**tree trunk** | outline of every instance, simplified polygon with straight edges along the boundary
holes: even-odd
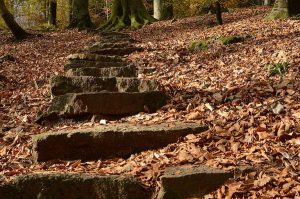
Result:
[[[23,29],[22,29],[14,19],[13,15],[9,12],[5,5],[4,0],[0,0],[0,10],[1,16],[3,19],[8,28],[10,29],[16,39],[22,39],[26,38],[29,34]]]
[[[173,4],[171,3],[167,3],[169,4],[165,4],[163,7],[163,12],[162,19],[172,19],[174,16],[174,11]]]
[[[49,10],[48,23],[54,25],[56,25],[57,21],[57,4],[56,0],[50,0],[49,3]]]
[[[276,0],[274,4],[274,6],[268,18],[273,19],[281,19],[293,16],[299,15],[300,13],[300,1],[298,0]]]
[[[163,5],[162,0],[153,0],[154,16],[155,19],[160,20],[162,19]]]
[[[112,13],[110,18],[106,24],[99,28],[104,31],[117,31],[123,28],[127,27],[131,27],[135,29],[139,28],[143,25],[148,24],[155,21],[155,19],[147,12],[146,8],[143,3],[142,0],[114,0],[113,5]]]
[[[71,22],[69,26],[70,27],[85,28],[89,28],[93,25],[92,24],[89,13],[89,1],[87,0],[73,0],[72,5],[72,11]]]
[[[221,5],[219,1],[216,1],[215,5],[216,13],[217,22],[220,26],[221,25],[223,24],[222,15]]]
[[[288,6],[289,16],[295,16],[300,15],[300,0],[288,0]]]
[[[271,0],[264,0],[264,5],[266,6],[270,6],[271,4]]]

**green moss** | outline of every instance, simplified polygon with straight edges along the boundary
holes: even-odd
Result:
[[[42,24],[41,24],[33,28],[34,30],[43,31],[55,31],[57,29],[56,26],[48,23],[44,23]]]
[[[242,42],[244,39],[243,37],[237,36],[229,36],[227,37],[223,37],[219,38],[219,41],[224,45],[226,45],[236,43]]]
[[[275,75],[277,74],[282,75],[288,72],[289,63],[285,62],[272,62],[274,63],[267,64],[265,67],[270,75]]]
[[[194,40],[196,41],[192,41],[190,44],[189,49],[195,51],[204,51],[208,49],[208,44],[206,40]]]

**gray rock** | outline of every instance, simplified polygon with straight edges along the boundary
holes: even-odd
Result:
[[[101,37],[100,41],[105,42],[118,42],[122,41],[135,42],[128,34],[124,34],[122,33],[118,34],[114,33],[112,35],[111,31],[110,33],[101,33],[100,36]]]
[[[161,183],[162,187],[158,195],[157,199],[184,199],[196,197],[201,197],[213,191],[226,182],[228,179],[233,177],[232,173],[224,171],[218,169],[214,169],[206,166],[199,166],[195,167],[189,166],[180,166],[176,167],[171,167],[166,169],[165,174],[161,178]]]
[[[100,48],[94,47],[89,49],[88,48],[88,52],[102,55],[118,55],[122,56],[124,55],[128,55],[135,52],[138,52],[144,50],[141,48],[134,47],[118,48]]]
[[[67,131],[53,132],[33,136],[33,156],[36,161],[47,161],[53,159],[74,160],[78,159],[85,160],[94,160],[118,157],[128,157],[132,154],[147,150],[159,148],[163,147],[171,143],[177,142],[179,138],[187,135],[200,133],[208,129],[206,126],[194,123],[181,123],[179,122],[174,124],[160,124],[148,126],[144,125],[131,125],[127,124],[111,125],[87,129],[79,129]]]
[[[80,199],[149,199],[151,192],[143,188],[140,183],[131,177],[109,176],[92,175],[84,174],[70,174],[56,173],[54,174],[35,174],[18,177],[13,181],[9,183],[4,183],[0,184],[0,199]]]
[[[158,90],[158,85],[156,81],[152,80],[145,80],[134,78],[107,78],[87,76],[63,77],[65,76],[54,76],[50,82],[51,88],[51,92],[53,96],[63,95],[69,93],[85,93],[105,91],[116,92],[146,92]]]
[[[120,55],[118,56],[128,55],[134,52],[138,51],[142,51],[143,49],[130,44],[128,42],[114,43],[115,44],[109,43],[99,43],[99,42],[87,47],[86,46],[84,50],[90,53],[100,54],[105,55]]]
[[[166,93],[159,91],[153,91],[149,92],[145,92],[141,93],[133,92],[126,92],[122,93],[116,92],[85,93],[72,93],[54,97],[50,106],[46,113],[41,116],[40,117],[37,122],[43,122],[41,121],[60,117],[75,118],[77,117],[91,115],[101,115],[120,116],[129,115],[145,111],[154,112],[166,104],[167,98]]]
[[[114,43],[125,42],[129,42],[133,43],[137,42],[133,39],[129,37],[116,37],[113,36],[109,37],[101,37],[98,39],[96,40],[103,43]]]
[[[159,89],[159,85],[157,81],[153,80],[147,80],[135,78],[117,78],[117,83],[118,91],[121,92],[141,92],[141,93],[145,92],[158,91]]]
[[[51,78],[50,82],[51,90],[51,94],[54,96],[63,95],[69,93],[83,93],[94,92],[107,91],[116,92],[118,91],[117,86],[117,82],[116,78],[103,78],[87,76],[79,76],[71,77],[59,76],[55,76]]]
[[[138,71],[139,74],[150,74],[155,72],[156,70],[156,68],[154,67],[146,67],[144,68],[139,68]]]
[[[126,33],[118,32],[100,32],[99,35],[103,38],[109,38],[113,37],[120,38],[130,38],[130,35]]]
[[[101,55],[89,53],[80,53],[76,54],[72,54],[68,56],[67,57],[68,60],[87,60],[103,62],[120,62],[124,61],[124,58],[119,56],[105,55]]]
[[[117,43],[111,42],[106,42],[108,43],[100,42],[96,42],[90,45],[85,47],[84,50],[88,50],[94,48],[100,48],[98,49],[105,48],[122,48],[131,47],[135,47],[133,43],[131,42],[126,41],[122,41]]]
[[[66,72],[66,76],[86,76],[105,77],[137,77],[137,75],[138,71],[136,67],[132,65],[123,67],[101,68],[94,68],[96,67],[90,68],[79,68],[71,69]]]
[[[112,62],[105,61],[107,62],[100,61],[82,60],[78,60],[74,59],[76,60],[68,60],[65,66],[64,65],[64,70],[67,71],[71,69],[80,68],[92,68],[90,67],[99,68],[104,68],[117,67],[121,67],[126,66],[129,64],[125,61],[110,61]]]

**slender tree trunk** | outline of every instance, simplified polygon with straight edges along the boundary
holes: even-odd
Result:
[[[216,13],[217,22],[220,26],[221,25],[223,24],[222,15],[222,10],[221,5],[219,1],[216,1],[215,5]]]
[[[56,25],[57,23],[57,4],[56,0],[50,0],[49,3],[49,9],[48,22],[49,24]]]
[[[1,16],[9,29],[10,29],[16,39],[22,39],[26,38],[29,34],[23,29],[22,29],[14,19],[13,15],[9,12],[5,5],[4,0],[0,0],[0,10]]]
[[[92,24],[89,13],[89,1],[87,0],[73,0],[72,5],[72,11],[71,22],[69,27],[85,28],[89,28],[93,25]]]
[[[270,6],[271,4],[271,0],[264,0],[264,5],[266,6]]]
[[[143,25],[156,21],[147,11],[146,8],[143,3],[142,0],[114,0],[113,5],[112,13],[110,18],[107,23],[103,25],[103,26],[99,28],[104,31],[117,31],[123,28],[127,27],[131,27],[135,29],[139,28]]]
[[[155,19],[160,20],[162,19],[163,5],[162,0],[153,0],[154,16]]]

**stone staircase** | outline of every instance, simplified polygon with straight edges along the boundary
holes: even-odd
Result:
[[[50,82],[53,99],[47,112],[40,116],[38,121],[55,118],[76,118],[81,116],[96,115],[122,116],[135,114],[141,112],[154,112],[166,104],[167,100],[167,96],[164,92],[159,90],[158,83],[154,80],[144,80],[138,78],[138,68],[127,60],[126,56],[133,52],[143,50],[135,45],[134,41],[128,35],[119,33],[112,33],[110,34],[102,34],[101,41],[86,47],[79,53],[68,56],[68,61],[64,68],[65,72],[65,76],[54,76]]]
[[[159,90],[158,83],[154,80],[145,80],[137,78],[137,68],[126,60],[125,55],[142,49],[135,47],[134,42],[128,35],[119,33],[102,33],[102,40],[84,49],[81,53],[68,56],[68,62],[65,66],[65,76],[54,76],[50,82],[53,99],[48,111],[40,117],[40,121],[60,117],[76,118],[85,115],[106,115],[121,116],[134,114],[140,112],[154,112],[166,104],[167,98],[166,94]],[[178,166],[166,168],[164,175],[160,179],[161,188],[157,189],[147,188],[132,176],[112,175],[59,173],[55,172],[45,173],[38,173],[20,176],[9,182],[0,182],[0,199],[123,199],[180,199],[201,197],[216,189],[228,179],[233,177],[232,173],[217,169],[213,169],[205,166]],[[57,132],[48,132],[33,136],[33,158],[35,162],[42,162],[56,160],[74,160],[93,161],[114,158],[126,158],[134,154],[147,150],[162,148],[172,143],[176,143],[179,139],[190,134],[198,134],[208,130],[207,126],[201,124],[176,122],[151,125],[115,124],[103,125],[98,127],[85,129],[65,130]]]

